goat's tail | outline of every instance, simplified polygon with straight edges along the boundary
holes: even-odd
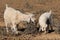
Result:
[[[6,4],[6,8],[8,8],[8,4]]]
[[[51,10],[48,12],[51,13],[53,11]]]

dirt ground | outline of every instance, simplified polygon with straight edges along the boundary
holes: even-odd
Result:
[[[34,34],[36,33],[32,34],[23,34],[18,36],[14,36],[6,35],[8,36],[3,35],[3,31],[1,31],[2,30],[4,29],[1,29],[1,28],[5,27],[4,20],[3,16],[4,17],[5,4],[8,4],[8,6],[12,7],[18,10],[21,10],[23,12],[34,12],[35,13],[37,18],[41,15],[40,14],[44,13],[46,11],[52,10],[53,17],[54,21],[54,25],[56,25],[52,27],[56,27],[55,26],[57,27],[60,26],[60,0],[0,0],[0,35],[0,40],[60,40],[60,34],[57,34],[54,32],[46,34],[42,34],[38,33]],[[5,33],[5,32],[4,31],[4,33]]]

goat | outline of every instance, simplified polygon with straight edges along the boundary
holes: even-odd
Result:
[[[51,10],[48,12],[46,12],[39,17],[39,26],[40,24],[39,33],[42,29],[42,31],[45,31],[45,34],[47,29],[48,24],[46,23],[48,19],[50,22],[51,20],[50,21],[51,17]]]
[[[24,14],[21,12],[11,7],[7,7],[9,6],[6,4],[6,8],[4,12],[4,19],[6,27],[7,33],[8,31],[8,26],[10,26],[13,33],[19,34],[18,33],[18,29],[17,31],[16,25],[20,23],[22,21],[27,21],[29,24],[30,20],[31,19],[34,23],[35,18],[33,18],[34,14],[28,13],[30,14]]]

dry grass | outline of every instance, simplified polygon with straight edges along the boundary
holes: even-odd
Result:
[[[35,13],[37,18],[43,13],[46,11],[52,10],[53,17],[54,21],[54,26],[55,24],[54,28],[56,25],[56,29],[59,25],[60,27],[60,0],[0,0],[0,36],[1,34],[0,39],[1,40],[60,40],[60,35],[59,34],[55,34],[55,32],[46,34],[42,34],[38,33],[34,34],[24,34],[17,36],[9,36],[11,35],[4,36],[3,33],[3,29],[1,29],[2,27],[6,27],[5,26],[4,22],[3,19],[4,21],[3,16],[5,8],[5,5],[6,3],[10,6],[14,8],[19,10],[23,9],[23,12],[34,12]],[[24,25],[26,24],[19,24],[23,26]]]

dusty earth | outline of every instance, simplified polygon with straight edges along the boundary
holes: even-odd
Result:
[[[60,26],[60,0],[0,0],[0,40],[60,40],[60,34],[55,33],[55,31],[47,34],[40,34],[39,32],[37,33],[30,34],[32,33],[28,34],[24,34],[24,33],[20,35],[16,36],[11,35],[7,35],[3,34],[7,32],[2,32],[4,31],[5,23],[4,25],[4,20],[3,17],[5,16],[3,16],[5,8],[5,4],[9,4],[7,5],[21,11],[22,12],[31,12],[35,13],[37,18],[41,15],[40,14],[44,13],[46,11],[52,10],[53,17],[54,23],[52,24],[54,24],[53,28],[55,29],[53,30],[58,29],[56,28]],[[26,25],[27,24],[21,24],[20,26]],[[26,26],[24,26],[24,27],[25,27]]]

